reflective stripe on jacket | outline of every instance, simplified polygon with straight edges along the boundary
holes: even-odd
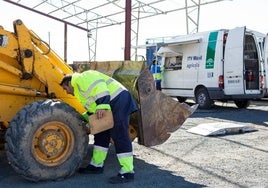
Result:
[[[106,109],[110,110],[111,109],[110,104],[101,104],[97,105],[96,100],[97,100],[105,96],[110,95],[110,101],[114,99],[121,91],[126,90],[126,88],[121,84],[112,78],[104,74],[97,71],[91,70],[89,70],[82,73],[74,73],[72,77],[71,83],[74,88],[74,94],[88,111],[89,112],[94,114],[97,109]]]

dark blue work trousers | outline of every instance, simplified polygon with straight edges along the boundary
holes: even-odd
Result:
[[[123,153],[132,152],[132,142],[129,136],[128,126],[129,126],[130,117],[131,113],[132,113],[137,110],[137,107],[133,98],[129,92],[125,90],[124,90],[110,102],[111,108],[113,115],[114,123],[114,127],[111,129],[94,135],[94,145],[103,146],[101,147],[109,148],[110,140],[112,137],[114,144],[117,155],[119,153]]]

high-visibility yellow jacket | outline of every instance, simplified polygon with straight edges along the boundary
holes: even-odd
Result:
[[[82,104],[88,111],[90,113],[95,113],[96,110],[100,109],[104,109],[111,110],[110,103],[110,101],[114,99],[121,91],[126,90],[126,88],[121,84],[112,78],[104,74],[97,71],[91,70],[89,70],[82,73],[74,73],[72,76],[71,84],[74,88],[74,94]],[[101,100],[104,102],[99,104],[95,103],[99,99],[104,98],[102,97],[106,97],[106,100]],[[108,98],[110,100],[107,100],[107,96]]]

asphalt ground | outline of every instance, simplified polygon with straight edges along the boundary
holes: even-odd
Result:
[[[114,187],[143,188],[178,188],[219,187],[234,188],[238,187],[253,188],[251,187],[261,188],[268,187],[268,100],[252,101],[248,109],[237,109],[233,103],[217,103],[211,110],[198,110],[187,119],[180,129],[170,135],[171,137],[164,144],[148,148],[138,144],[136,140],[133,142],[134,152],[135,181],[133,182],[121,185],[112,185],[107,182],[110,177],[116,175],[120,167],[115,156],[114,148],[111,147],[106,161],[104,173],[99,175],[88,175],[76,173],[70,178],[60,181],[40,182],[36,183],[27,181],[14,172],[8,163],[4,150],[0,151],[0,188],[16,187],[29,188],[34,187],[43,188],[47,187],[52,188],[84,187],[91,188],[105,187],[109,188]],[[200,135],[187,132],[187,130],[201,123],[212,123],[215,122],[229,122],[252,127],[255,131],[244,133],[222,135],[218,136],[206,137]],[[92,154],[92,137],[90,140],[88,157],[85,161],[85,165]]]

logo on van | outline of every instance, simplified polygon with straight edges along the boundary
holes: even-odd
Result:
[[[214,60],[211,58],[210,58],[206,60],[206,69],[213,69],[214,67]]]

